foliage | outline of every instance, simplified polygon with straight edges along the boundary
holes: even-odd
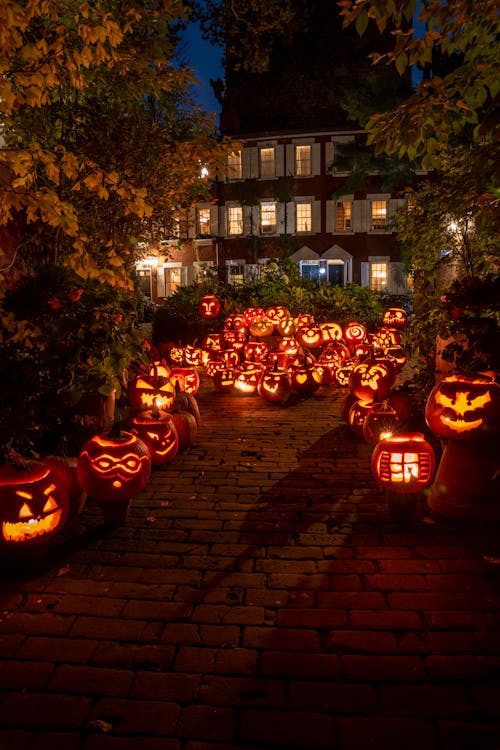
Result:
[[[383,307],[376,293],[355,284],[349,284],[344,287],[320,286],[301,278],[292,263],[270,263],[261,280],[249,282],[242,285],[226,285],[216,281],[210,281],[181,288],[165,301],[164,305],[157,308],[153,322],[153,341],[157,343],[168,340],[189,343],[201,339],[210,331],[221,330],[226,316],[235,312],[242,312],[249,307],[260,307],[264,309],[276,305],[284,305],[293,316],[303,311],[313,314],[317,322],[335,321],[343,325],[355,319],[373,329],[380,323]],[[217,320],[203,320],[198,312],[198,304],[202,296],[209,293],[215,294],[221,300],[221,312]]]
[[[41,450],[49,440],[53,448],[62,437],[69,439],[74,430],[70,420],[73,408],[86,394],[100,394],[104,397],[114,390],[119,399],[129,373],[145,359],[139,327],[139,298],[111,285],[90,280],[83,282],[73,271],[54,264],[44,264],[35,275],[26,277],[15,289],[7,291],[4,302],[6,315],[0,328],[0,338],[3,354],[0,366],[2,389],[0,400],[0,447],[11,443],[17,449]],[[25,321],[23,336],[18,338],[12,336],[4,323],[22,317]]]

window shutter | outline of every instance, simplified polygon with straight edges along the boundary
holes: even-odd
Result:
[[[286,144],[285,149],[285,173],[288,177],[295,174],[295,149],[294,144]]]
[[[225,205],[218,209],[219,216],[218,217],[218,234],[223,237],[227,235],[227,215],[228,209],[227,204],[223,204]]]
[[[197,224],[197,208],[192,208],[188,210],[187,228],[187,232],[186,234],[188,238],[193,238],[196,236],[197,228],[196,224]]]
[[[284,175],[284,145],[280,144],[280,145],[275,146],[275,173],[278,178]]]
[[[166,296],[165,287],[165,270],[163,266],[159,266],[157,270],[157,296],[163,298]]]
[[[253,210],[257,208],[252,206],[243,206],[243,235],[252,235],[254,232],[253,228],[252,215]]]
[[[257,178],[259,175],[259,168],[258,151],[257,147],[250,147],[243,152],[247,154],[247,162],[246,167],[244,170],[244,178]]]
[[[331,141],[325,143],[325,173],[332,173],[334,154],[334,145]]]
[[[211,235],[218,235],[219,231],[218,222],[218,206],[210,206],[210,221],[211,225],[210,230]]]
[[[321,233],[321,201],[312,201],[312,231],[316,233]]]
[[[286,232],[290,234],[294,234],[296,230],[295,217],[295,202],[288,202],[286,205]]]
[[[361,287],[369,287],[370,283],[370,262],[361,262]]]
[[[326,223],[325,230],[328,233],[334,233],[335,229],[335,209],[336,201],[330,200],[326,200],[326,214],[325,219]]]
[[[321,143],[314,143],[311,148],[312,156],[311,154],[312,162],[312,176],[321,175]]]
[[[361,222],[360,231],[363,232],[371,232],[371,200],[363,200],[359,202],[361,211],[360,212],[360,224]]]
[[[285,234],[285,212],[286,208],[284,203],[277,203],[277,212],[276,210],[277,223],[276,234]]]

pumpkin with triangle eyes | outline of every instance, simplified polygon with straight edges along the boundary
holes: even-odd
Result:
[[[42,461],[27,461],[20,464],[4,464],[0,466],[0,542],[8,547],[46,543],[65,526],[70,510],[70,502],[69,495],[60,475]]]
[[[152,407],[155,401],[160,408],[168,409],[172,404],[174,397],[174,386],[170,378],[170,368],[160,363],[153,363],[147,372],[137,375],[129,387],[127,393],[128,400],[132,408],[141,410]]]
[[[263,400],[269,402],[284,405],[288,400],[291,393],[291,382],[289,373],[286,368],[280,368],[276,359],[272,368],[265,370],[258,384],[258,393]]]
[[[152,465],[159,465],[167,463],[173,460],[177,454],[179,449],[179,442],[176,428],[173,421],[170,413],[159,409],[155,404],[152,409],[145,410],[136,415],[132,420],[131,429],[132,433],[138,436],[146,445],[150,451]]]
[[[427,400],[425,411],[426,422],[434,434],[443,439],[466,441],[484,440],[498,435],[500,431],[500,386],[493,377],[481,374],[471,375],[455,374],[445,378],[433,388]]]

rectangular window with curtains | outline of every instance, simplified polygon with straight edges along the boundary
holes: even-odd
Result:
[[[276,176],[275,157],[275,147],[267,147],[265,148],[261,148],[259,152],[260,170],[260,177],[267,178],[273,178]]]
[[[308,203],[297,203],[295,207],[296,211],[296,232],[308,232],[312,231],[312,205],[309,201]]]
[[[308,176],[312,174],[312,149],[311,145],[295,145],[295,174],[298,176]]]
[[[207,236],[211,235],[211,215],[210,208],[198,208],[197,211],[197,225],[196,229],[197,235],[202,236]]]
[[[229,206],[227,215],[228,221],[228,235],[239,235],[243,234],[243,210],[242,206]]]
[[[370,265],[370,288],[374,291],[383,291],[387,289],[388,275],[388,264],[385,262],[372,262]]]
[[[383,200],[378,201],[372,201],[371,206],[371,226],[372,230],[382,230],[386,229],[387,223],[387,201]]]
[[[228,154],[227,173],[227,177],[229,180],[234,179],[242,179],[242,151],[236,151]]]
[[[262,201],[260,207],[260,230],[262,234],[272,234],[276,232],[277,224],[277,205],[275,201]]]

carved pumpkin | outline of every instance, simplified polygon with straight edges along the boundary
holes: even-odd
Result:
[[[170,361],[173,365],[180,366],[184,365],[184,347],[181,343],[177,345],[173,345],[170,349],[169,355]]]
[[[152,465],[160,465],[172,461],[178,453],[179,444],[177,432],[170,413],[165,411],[160,410],[156,405],[152,409],[143,411],[138,414],[132,419],[131,428],[132,433],[138,436],[147,446],[150,452]]]
[[[210,355],[221,352],[223,348],[223,340],[222,333],[208,333],[204,339],[202,348]]]
[[[366,418],[370,413],[373,407],[373,402],[361,400],[357,399],[352,405],[349,410],[347,421],[353,433],[359,437],[363,437],[363,432],[364,422]]]
[[[339,323],[333,322],[324,322],[319,324],[322,331],[323,340],[325,344],[329,344],[330,342],[342,340],[343,336],[343,332],[342,328]]]
[[[174,385],[178,383],[181,390],[194,395],[198,392],[200,384],[200,378],[198,372],[194,367],[185,366],[183,367],[173,367],[170,371],[170,380]]]
[[[255,341],[250,341],[246,343],[243,350],[245,361],[249,361],[260,362],[264,360],[268,356],[269,352],[269,347],[266,343],[262,341],[257,340]]]
[[[180,410],[172,413],[171,416],[177,432],[179,443],[179,451],[185,450],[191,447],[196,442],[198,427],[195,417],[191,414],[189,412]]]
[[[312,349],[319,349],[323,347],[323,336],[321,328],[315,324],[310,326],[303,326],[296,329],[295,338],[298,340],[299,344],[305,348]]]
[[[216,318],[219,314],[221,306],[219,299],[213,294],[208,294],[201,297],[199,302],[198,309],[200,316],[205,319],[212,319]]]
[[[388,397],[390,390],[394,383],[394,373],[387,367],[380,363],[362,362],[353,368],[349,376],[349,389],[360,399],[366,401],[383,401]]]
[[[170,408],[170,412],[174,413],[177,411],[185,411],[193,415],[198,425],[200,418],[200,412],[198,403],[196,398],[194,395],[180,389],[179,384],[176,382],[175,389],[175,395],[174,400]]]
[[[47,542],[63,528],[67,521],[70,509],[70,503],[68,491],[61,479],[51,466],[39,461],[24,461],[0,465],[1,529],[1,543],[9,547],[20,545],[34,545]]]
[[[315,320],[313,315],[309,313],[299,313],[293,320],[296,329],[303,327],[313,327],[316,325]]]
[[[223,338],[224,346],[230,348],[242,350],[244,346],[248,339],[248,329],[245,327],[239,327],[241,328],[229,329],[225,329],[222,334]]]
[[[174,387],[169,377],[170,369],[164,365],[159,363],[154,363],[147,373],[139,374],[132,383],[127,392],[127,397],[132,408],[141,410],[152,407],[156,399],[159,407],[167,409],[171,406],[174,396]]]
[[[262,399],[271,403],[284,404],[288,401],[291,391],[291,380],[287,369],[279,368],[276,360],[273,367],[274,368],[265,370],[259,381],[257,390]]]
[[[284,319],[291,317],[290,313],[287,308],[281,305],[275,305],[266,309],[266,316],[267,320],[273,324],[273,331],[276,330],[277,332],[279,323]]]
[[[238,373],[236,369],[221,362],[214,370],[211,376],[214,387],[214,390],[219,392],[230,391],[233,389],[235,379]]]
[[[334,380],[338,386],[343,387],[348,387],[349,383],[350,375],[354,368],[360,364],[358,358],[346,358],[341,364],[336,367],[334,374]]]
[[[249,328],[255,321],[265,319],[265,311],[263,308],[255,307],[250,307],[245,309],[243,314],[247,325]]]
[[[189,344],[184,347],[184,360],[187,366],[202,366],[207,357],[207,356],[203,349],[195,345],[189,345]]]
[[[236,367],[240,364],[241,360],[241,356],[240,351],[232,348],[223,351],[222,356],[222,361],[229,367]]]
[[[304,356],[302,363],[292,365],[289,369],[292,391],[297,394],[304,396],[309,396],[316,392],[321,385],[321,376],[314,364],[309,362],[308,358]]]
[[[294,320],[291,317],[280,320],[277,326],[277,331],[280,336],[287,337],[293,337],[295,333],[296,329],[296,325]]]
[[[251,335],[259,338],[263,337],[267,337],[272,335],[274,331],[274,323],[266,318],[262,319],[256,320],[250,325],[250,331]]]
[[[400,422],[396,410],[389,405],[387,401],[379,403],[374,403],[369,414],[366,415],[363,425],[363,437],[370,445],[374,445],[382,440],[392,436],[396,433],[400,426]]]
[[[425,418],[429,427],[435,435],[445,439],[466,441],[485,440],[500,433],[500,385],[491,377],[479,374],[475,376],[457,374],[448,376],[432,389],[426,404]]]
[[[407,361],[407,356],[405,351],[403,347],[398,345],[394,345],[389,347],[386,351],[386,356],[390,358],[394,359],[396,372],[400,373]]]
[[[366,328],[361,324],[355,321],[349,323],[344,327],[343,336],[348,345],[351,350],[352,345],[358,343],[365,340],[367,335]]]
[[[279,351],[284,352],[288,355],[294,357],[302,354],[303,352],[297,339],[293,336],[284,336],[279,339],[278,346]]]
[[[132,498],[141,491],[149,481],[151,469],[151,457],[148,447],[137,435],[114,427],[109,433],[94,436],[85,443],[78,457],[77,474],[80,484],[91,498],[106,501],[122,501]]]
[[[402,330],[407,326],[408,318],[406,311],[402,308],[391,307],[385,310],[382,317],[382,325],[385,327],[397,330]]]
[[[264,371],[264,364],[257,362],[242,362],[237,369],[237,374],[234,383],[234,389],[239,392],[247,395],[255,393],[260,379]]]
[[[227,316],[224,322],[224,331],[244,329],[246,330],[248,328],[245,316],[239,313],[235,313]]]
[[[400,344],[401,338],[398,331],[387,328],[381,328],[369,336],[371,342],[374,347],[385,352],[389,347]]]
[[[340,365],[347,359],[351,357],[350,351],[346,344],[340,341],[336,341],[328,344],[323,349],[320,355],[319,360],[322,362],[331,362]]]
[[[402,433],[380,441],[374,448],[371,459],[371,470],[376,482],[382,487],[401,494],[417,493],[429,485],[433,478],[435,467],[435,457],[434,450],[421,433]]]

